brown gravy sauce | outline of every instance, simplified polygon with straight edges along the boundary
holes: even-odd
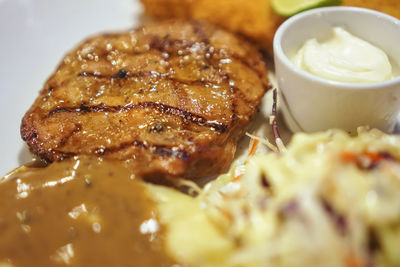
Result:
[[[133,173],[120,162],[87,157],[77,157],[49,165],[45,168],[23,167],[0,179],[0,266],[139,266],[172,266],[173,262],[166,254],[163,247],[162,225],[158,223],[155,205],[147,195],[142,184],[134,178]]]

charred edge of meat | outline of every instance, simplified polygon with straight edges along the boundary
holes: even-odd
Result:
[[[152,144],[148,144],[147,142],[138,140],[133,140],[135,141],[121,143],[118,147],[102,147],[94,149],[94,153],[102,156],[108,154],[115,153],[121,150],[123,150],[133,146],[149,150],[153,153],[160,156],[165,157],[170,157],[179,158],[184,160],[188,160],[188,153],[184,150],[177,149],[168,147],[164,145]]]
[[[77,77],[88,77],[104,79],[104,78],[113,79],[123,79],[129,77],[129,71],[124,69],[120,69],[118,72],[113,75],[109,77],[105,75],[99,73],[93,72],[88,72],[86,71],[78,73]],[[141,77],[146,75],[140,75],[139,73],[138,77]]]
[[[116,147],[101,147],[93,149],[93,153],[100,156],[104,156],[108,154],[116,153],[122,150],[124,150],[132,146],[137,147],[151,151],[154,154],[163,157],[172,157],[181,159],[186,161],[189,157],[188,151],[177,149],[171,148],[164,145],[153,144],[149,144],[144,141],[135,140],[131,142],[125,142]],[[50,153],[59,155],[57,160],[62,160],[78,155],[75,153],[64,152],[56,149],[50,151]],[[52,162],[48,160],[48,155],[45,153],[39,153],[38,155],[42,158],[46,160],[46,162]]]
[[[123,106],[117,106],[97,105],[93,106],[82,104],[78,107],[57,107],[52,110],[48,113],[48,117],[52,117],[54,115],[58,113],[64,112],[69,113],[82,113],[103,112],[107,112],[114,113],[128,111],[135,109],[140,109],[147,108],[154,109],[162,113],[166,114],[180,117],[186,120],[196,124],[200,126],[204,126],[209,127],[219,132],[225,132],[228,126],[219,122],[212,122],[208,121],[203,117],[192,113],[188,111],[167,105],[159,103],[153,102],[140,102],[137,104],[130,104]]]
[[[38,136],[39,135],[35,132],[31,132],[33,133],[29,133],[27,134],[22,136],[23,141],[27,141],[29,139],[36,139]]]
[[[77,153],[69,152],[64,152],[56,149],[50,150],[45,151],[37,150],[31,148],[31,152],[35,154],[42,160],[47,164],[52,163],[50,162],[54,161],[54,158],[56,158],[56,161],[61,161],[65,159],[73,157],[78,155]]]
[[[120,69],[117,73],[112,76],[112,78],[119,79],[124,79],[124,78],[128,77],[129,71],[124,69]]]
[[[82,72],[77,75],[80,77],[88,77],[99,78],[103,78],[106,77],[102,75],[97,73],[91,72]]]

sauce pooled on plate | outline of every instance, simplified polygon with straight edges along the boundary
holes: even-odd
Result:
[[[117,161],[108,161],[97,158],[77,157],[72,159],[52,164],[45,168],[22,167],[0,180],[0,266],[171,266],[172,262],[164,251],[161,226],[158,222],[154,204],[145,192],[145,188],[134,177],[133,173]]]

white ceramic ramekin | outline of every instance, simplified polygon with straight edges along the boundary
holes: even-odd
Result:
[[[334,128],[340,128],[352,133],[356,131],[358,126],[368,126],[377,128],[387,132],[392,132],[396,123],[396,117],[400,110],[400,75],[388,81],[371,84],[358,84],[330,81],[305,72],[293,64],[289,58],[303,45],[306,40],[313,38],[322,39],[328,37],[333,26],[342,26],[352,34],[369,42],[386,52],[391,62],[395,64],[395,70],[399,71],[400,61],[400,20],[382,13],[367,9],[341,6],[335,7],[318,8],[295,15],[283,23],[277,31],[274,40],[274,49],[275,71],[278,84],[281,91],[281,105],[285,119],[290,129],[295,132],[299,131],[312,132]]]

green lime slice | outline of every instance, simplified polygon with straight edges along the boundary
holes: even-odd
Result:
[[[271,5],[273,9],[276,13],[285,17],[288,17],[300,12],[306,10],[313,8],[325,6],[340,5],[342,2],[342,0],[271,0]]]

